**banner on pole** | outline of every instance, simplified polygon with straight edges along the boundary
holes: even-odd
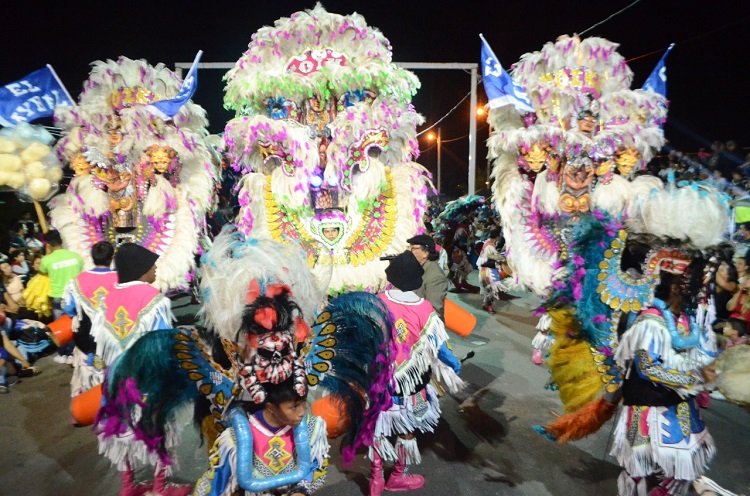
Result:
[[[672,43],[663,55],[647,79],[642,88],[644,90],[651,91],[661,95],[666,98],[667,94],[667,81],[665,59],[676,44]]]
[[[197,54],[191,67],[184,80],[178,93],[174,98],[158,101],[153,103],[147,107],[151,113],[165,120],[171,120],[179,111],[193,96],[198,86],[197,71],[199,62],[203,52],[201,49]]]
[[[483,82],[488,99],[488,103],[491,109],[499,108],[508,105],[513,105],[519,113],[534,112],[532,104],[523,87],[512,79],[502,66],[484,37],[480,34],[482,41],[482,47],[481,54],[482,60]]]
[[[71,106],[75,104],[73,99],[62,84],[51,65],[47,65],[46,67],[31,73],[23,78],[0,87],[0,125],[7,126],[13,126],[22,122],[29,122],[40,118],[53,116],[55,106]]]

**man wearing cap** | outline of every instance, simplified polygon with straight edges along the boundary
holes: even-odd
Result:
[[[448,280],[444,273],[437,262],[439,257],[434,240],[429,236],[425,234],[421,234],[408,239],[409,249],[416,259],[421,264],[423,271],[422,282],[421,286],[414,291],[419,298],[423,298],[430,303],[441,320],[444,321],[444,303],[448,288]]]
[[[151,285],[156,279],[156,262],[159,256],[139,245],[131,243],[124,243],[119,247],[115,256],[115,265],[118,281],[112,290],[102,299],[93,319],[91,333],[96,342],[96,353],[103,361],[105,366],[109,366],[120,354],[131,346],[144,333],[154,330],[171,328],[174,320],[171,310],[171,301]]]
[[[379,496],[384,491],[403,491],[419,489],[425,483],[422,476],[406,473],[406,464],[419,463],[421,459],[414,432],[433,432],[441,414],[437,393],[430,383],[432,376],[443,381],[453,393],[465,385],[458,375],[460,364],[448,346],[448,338],[444,325],[428,302],[414,293],[422,284],[423,268],[412,253],[405,252],[392,259],[386,271],[387,280],[395,287],[379,295],[393,317],[392,339],[394,380],[388,390],[394,404],[387,410],[380,412],[374,432],[373,448],[370,452],[372,462],[369,496]],[[394,461],[394,469],[386,483],[383,471],[383,461]],[[395,447],[390,440],[393,436],[397,437]]]

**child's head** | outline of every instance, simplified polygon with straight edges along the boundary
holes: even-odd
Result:
[[[727,321],[724,325],[723,332],[724,336],[730,340],[734,341],[745,335],[747,332],[747,323],[745,320],[734,318]]]
[[[737,271],[740,276],[744,276],[747,272],[748,268],[748,260],[744,257],[737,257],[734,261],[735,267]]]
[[[26,255],[25,251],[21,249],[13,249],[15,250],[10,250],[10,259],[14,262],[21,263],[25,261]]]
[[[306,414],[307,404],[306,405],[307,396],[300,396],[294,386],[294,379],[293,377],[276,385],[268,383],[263,385],[266,391],[266,395],[265,409],[267,414],[272,417],[275,422],[280,425],[296,427],[300,424]]]

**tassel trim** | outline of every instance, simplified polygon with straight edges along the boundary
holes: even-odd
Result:
[[[119,472],[127,470],[130,466],[134,470],[147,466],[154,467],[161,463],[168,476],[172,475],[172,469],[177,467],[176,460],[170,459],[171,465],[166,464],[158,451],[150,451],[144,442],[137,440],[131,428],[126,433],[107,437],[104,433],[98,435],[99,454],[106,456]],[[179,443],[181,434],[176,422],[171,422],[165,426],[165,448],[169,452]],[[140,407],[135,407],[134,418],[140,418]]]
[[[547,352],[551,347],[554,342],[553,337],[548,334],[547,331],[543,331],[539,330],[536,334],[531,343],[533,348],[539,350],[543,352]]]
[[[396,445],[396,450],[399,455],[399,460],[407,465],[420,464],[422,461],[416,438],[408,439],[398,438]]]
[[[389,409],[379,414],[375,427],[375,438],[410,434],[416,431],[424,432],[433,432],[440,420],[441,412],[439,401],[435,390],[430,384],[425,387],[427,399],[425,405],[426,409],[418,418],[415,413],[411,396],[404,398],[403,404],[395,404]],[[387,458],[378,450],[382,457]]]
[[[669,332],[665,325],[661,325],[652,318],[648,320],[642,319],[623,335],[617,350],[615,360],[621,368],[626,369],[629,361],[633,360],[638,350],[646,350],[653,356],[659,356],[662,367],[686,373],[698,370],[714,361],[714,357],[710,347],[715,347],[715,342],[710,335],[701,340],[701,345],[689,349],[683,352],[678,352],[673,348]]]
[[[171,323],[176,319],[172,313],[170,300],[162,295],[158,295],[152,302],[138,313],[134,326],[123,338],[119,338],[112,326],[107,320],[103,311],[96,311],[92,324],[91,333],[97,344],[97,353],[107,366],[111,365],[117,357],[131,346],[139,337],[148,332],[156,329],[157,323],[162,322]]]
[[[649,430],[650,443],[635,447],[631,446],[627,439],[629,408],[625,407],[622,412],[614,434],[614,442],[610,454],[616,458],[621,466],[633,477],[646,477],[661,469],[665,477],[683,480],[694,480],[704,473],[708,463],[712,459],[716,451],[713,439],[707,430],[691,435],[699,438],[691,449],[680,449],[661,446],[657,437],[657,423],[661,421],[661,413],[666,409],[662,407],[651,407],[648,412],[646,420]]]
[[[327,436],[327,429],[326,422],[320,417],[310,416],[308,420],[311,424],[313,424],[310,430],[310,453],[315,465],[320,468],[325,466],[325,460],[329,457],[330,445]]]
[[[398,366],[394,375],[395,381],[395,390],[397,394],[410,395],[422,384],[422,377],[437,361],[438,351],[444,342],[448,340],[444,325],[437,315],[433,311],[421,332],[420,338],[411,348],[410,357]]]

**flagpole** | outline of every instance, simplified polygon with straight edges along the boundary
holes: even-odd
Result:
[[[203,50],[199,50],[196,55],[192,64],[191,69],[198,64],[201,57],[203,53]]]
[[[470,106],[470,123],[468,177],[468,194],[474,194],[476,189],[476,153],[477,145],[476,140],[477,118],[476,114],[477,102],[476,88],[478,84],[478,72],[476,67],[471,69],[471,82],[472,90]]]
[[[493,57],[496,61],[499,61],[499,59],[494,52],[494,51],[491,47],[491,46],[484,37],[482,33],[480,33],[479,36],[481,40],[485,43],[489,51],[492,55]]]
[[[75,101],[70,94],[60,79],[53,67],[49,64],[45,66],[48,67],[59,84],[72,104],[75,104]]]

